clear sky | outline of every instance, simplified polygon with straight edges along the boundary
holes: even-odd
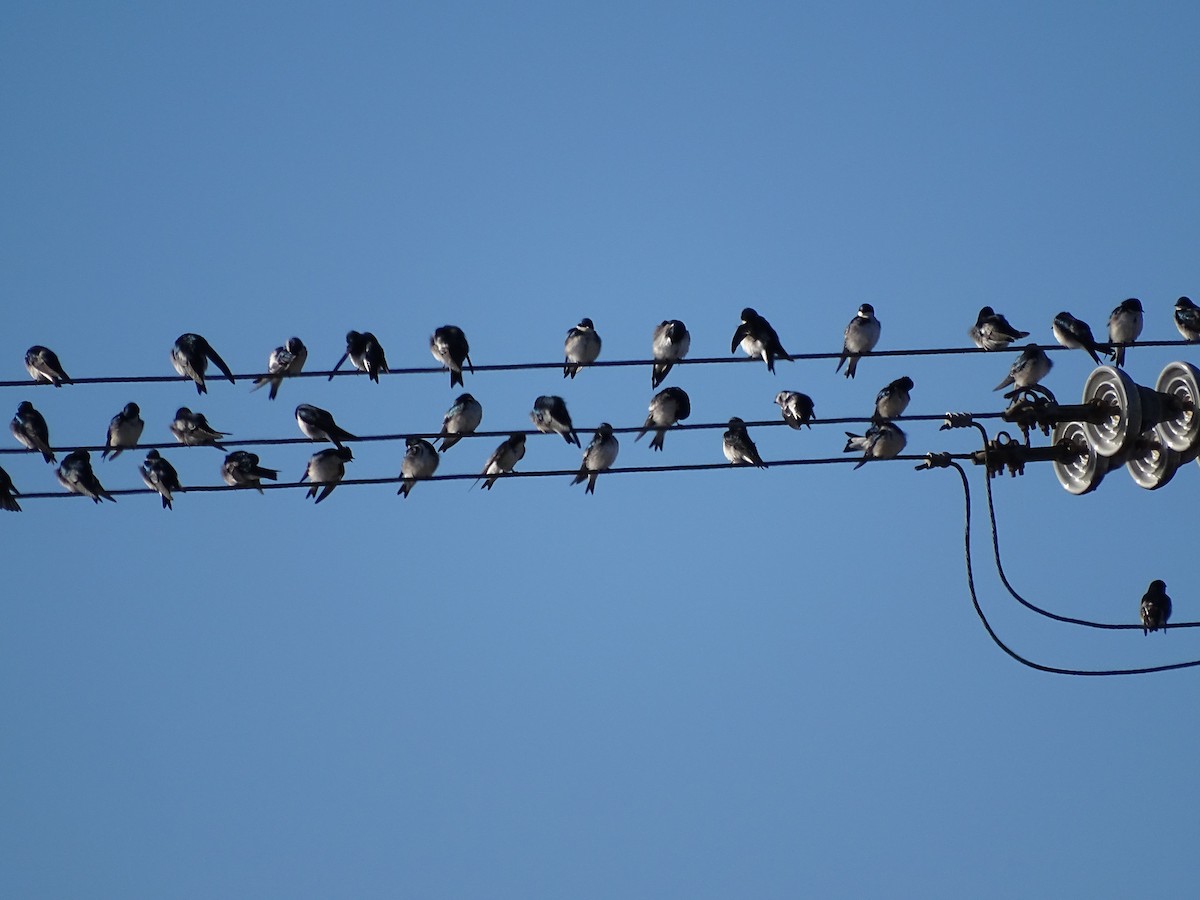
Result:
[[[1195,671],[1121,680],[1056,677],[1020,668],[993,647],[973,614],[964,579],[957,477],[896,464],[602,477],[592,498],[563,478],[501,481],[489,495],[456,481],[419,485],[405,501],[389,487],[342,487],[316,509],[299,492],[181,494],[170,513],[144,495],[109,504],[37,499],[0,519],[5,575],[0,636],[0,894],[9,897],[1181,897],[1195,890]],[[203,333],[237,372],[262,371],[271,348],[298,334],[317,369],[334,364],[349,328],[376,332],[395,366],[429,366],[428,335],[447,321],[465,328],[476,364],[558,359],[567,327],[591,316],[610,359],[645,357],[659,320],[686,320],[695,357],[725,355],[742,306],[757,306],[794,352],[835,351],[857,305],[875,304],[886,349],[961,345],[980,305],[991,304],[1046,343],[1053,314],[1067,308],[1099,329],[1123,297],[1146,303],[1146,339],[1172,339],[1175,297],[1200,294],[1199,13],[1194,4],[718,4],[714,3],[112,4],[11,2],[0,13],[0,379],[21,379],[28,345],[53,346],[72,375],[170,374],[169,347],[182,331]],[[1092,496],[1068,496],[1045,466],[997,483],[1002,538],[1017,589],[1061,613],[1130,622],[1149,580],[1166,579],[1179,620],[1197,620],[1195,463],[1154,494],[1115,471]],[[60,445],[95,444],[124,402],[141,404],[148,440],[164,440],[175,407],[188,404],[237,437],[295,436],[294,404],[317,403],[359,434],[435,430],[455,395],[442,375],[285,382],[278,400],[216,380],[204,399],[185,383],[2,389],[4,410],[33,399]],[[694,422],[775,418],[778,389],[811,393],[819,416],[868,415],[877,389],[904,373],[916,381],[910,413],[996,412],[1011,354],[864,361],[850,383],[825,362],[679,367],[667,381],[690,391]],[[1089,632],[1036,619],[1004,595],[980,543],[980,597],[1010,645],[1045,664],[1105,668],[1200,658],[1200,636]],[[566,382],[554,371],[467,375],[490,430],[524,428],[535,395],[562,393],[580,427],[640,425],[652,394],[646,370],[608,368]],[[668,434],[663,455],[625,437],[618,464],[721,462],[719,431]],[[844,428],[757,431],[766,459],[839,455]],[[218,482],[218,450],[166,450],[186,485]],[[554,436],[530,439],[524,469],[571,468],[580,453]],[[1080,353],[1058,353],[1047,386],[1074,401],[1092,364]],[[359,445],[352,476],[396,476],[402,444]],[[22,491],[56,490],[52,469],[34,455],[0,457]],[[974,449],[973,436],[911,423],[909,451]],[[1195,349],[1132,349],[1127,369],[1142,384]],[[497,441],[473,439],[450,450],[441,472],[477,472]],[[137,451],[95,466],[108,488],[140,487]],[[297,480],[314,446],[263,447],[263,463]]]

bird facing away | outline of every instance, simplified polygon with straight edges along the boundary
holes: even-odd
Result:
[[[1174,321],[1178,330],[1185,340],[1192,342],[1200,341],[1200,308],[1189,297],[1183,296],[1176,301],[1174,312]]]
[[[1029,336],[1029,332],[1019,330],[1014,328],[1003,315],[997,313],[989,306],[985,306],[980,309],[975,325],[969,329],[968,334],[977,347],[989,351],[1002,350],[1014,341]]]
[[[1172,609],[1171,597],[1167,596],[1165,582],[1161,580],[1154,580],[1150,584],[1140,603],[1140,614],[1144,635],[1157,630],[1161,629],[1165,632]]]
[[[173,492],[185,490],[180,484],[177,472],[174,468],[157,450],[151,449],[147,454],[145,461],[140,467],[141,477],[147,486],[161,495],[163,509],[172,509]]]
[[[1029,344],[1012,365],[1006,378],[992,390],[998,391],[1010,385],[1014,385],[1014,390],[1018,391],[1038,384],[1051,370],[1053,363],[1047,354],[1035,344]]]
[[[1064,311],[1056,315],[1052,324],[1052,332],[1056,340],[1063,346],[1069,349],[1084,349],[1093,359],[1098,366],[1102,363],[1098,352],[1108,352],[1106,348],[1096,343],[1091,327],[1085,322],[1076,318],[1068,312]]]
[[[171,352],[172,363],[176,371],[182,376],[195,382],[198,395],[207,393],[205,374],[209,361],[215,364],[231,383],[235,383],[235,378],[230,368],[211,346],[204,337],[193,333],[186,333],[179,336]]]
[[[440,433],[441,443],[439,451],[443,453],[460,441],[463,435],[474,433],[480,425],[483,413],[482,405],[469,393],[462,393],[443,417]]]
[[[610,468],[617,458],[619,451],[619,442],[610,423],[601,423],[584,453],[581,468],[572,481],[572,485],[588,480],[584,494],[593,494],[599,473]]]
[[[1108,321],[1109,341],[1113,344],[1125,344],[1135,342],[1143,330],[1144,320],[1144,313],[1141,301],[1136,298],[1130,298],[1121,302],[1112,312]],[[1114,346],[1112,350],[1116,367],[1124,367],[1126,346]]]
[[[35,345],[29,348],[25,356],[25,365],[35,383],[50,383],[59,388],[65,383],[69,384],[71,380],[66,373],[55,352],[46,347],[39,345]]]
[[[371,331],[362,333],[352,330],[346,333],[346,350],[331,371],[329,381],[348,358],[357,371],[366,373],[372,382],[379,383],[379,375],[389,373],[385,350]]]
[[[690,334],[681,320],[663,320],[654,330],[652,341],[652,355],[654,362],[652,368],[652,388],[656,388],[663,382],[675,363],[685,358],[690,348]]]
[[[203,445],[212,446],[222,450],[227,449],[219,443],[217,439],[230,434],[218,431],[211,427],[202,413],[192,412],[188,407],[180,407],[176,412],[175,417],[170,426],[170,430],[179,443],[189,446],[199,446]]]
[[[514,433],[497,447],[488,460],[481,474],[485,480],[483,485],[484,489],[490,490],[500,475],[514,471],[515,466],[525,455],[526,436],[522,433]]]
[[[49,443],[48,426],[42,414],[36,410],[30,401],[22,401],[18,406],[16,414],[10,423],[10,429],[15,438],[29,450],[42,453],[45,463],[56,463],[56,457]]]
[[[747,355],[753,358],[760,358],[765,362],[769,372],[774,373],[774,364],[777,359],[783,359],[791,361],[791,357],[783,347],[777,333],[768,320],[757,313],[753,308],[747,307],[741,311],[741,322],[735,331],[731,343],[731,353],[736,351],[739,345]]]
[[[723,452],[729,462],[734,465],[752,465],[763,469],[767,468],[767,464],[763,461],[755,444],[749,435],[744,421],[739,417],[732,417],[728,423],[728,430],[723,433]]]
[[[446,325],[436,329],[430,340],[430,352],[442,365],[450,370],[450,387],[464,385],[462,373],[464,361],[473,373],[473,368],[469,355],[469,344],[465,335],[461,328],[451,325]]]
[[[845,329],[843,348],[835,372],[839,371],[844,363],[849,359],[845,377],[854,379],[860,355],[870,353],[878,342],[881,332],[880,321],[875,317],[873,305],[864,302],[859,308],[857,312]]]
[[[650,443],[651,450],[662,451],[667,429],[678,422],[687,419],[691,413],[690,398],[683,389],[674,386],[663,389],[653,397],[649,406],[649,414],[634,441],[640,440],[651,428],[656,432]]]
[[[530,417],[536,429],[543,433],[557,433],[563,436],[566,442],[581,447],[579,439],[573,428],[572,422],[564,400],[560,397],[543,395],[536,398]]]
[[[306,494],[308,498],[316,497],[315,503],[318,504],[328,497],[344,477],[346,463],[353,460],[352,451],[345,447],[335,447],[320,451],[313,455],[308,462],[302,482],[305,475],[312,484]]]
[[[880,390],[876,397],[872,422],[876,424],[902,415],[910,403],[910,393],[914,385],[911,378],[905,376],[894,380]]]
[[[426,440],[410,436],[406,441],[406,451],[402,461],[401,470],[402,485],[397,492],[406,499],[418,480],[428,478],[434,474],[439,464],[439,456],[433,445]]]
[[[574,378],[581,368],[595,362],[601,351],[601,339],[595,330],[593,322],[590,318],[583,318],[578,324],[567,332],[564,345],[564,377]]]
[[[264,493],[261,484],[261,479],[278,480],[278,470],[266,468],[259,465],[260,460],[258,455],[248,451],[238,450],[228,454],[222,466],[222,476],[226,484],[235,487],[254,487],[260,494]]]
[[[21,494],[14,485],[9,474],[0,466],[0,509],[13,512],[20,512],[21,508],[15,497]]]
[[[57,479],[68,491],[88,497],[98,504],[103,498],[113,502],[117,501],[100,483],[92,470],[89,451],[82,449],[78,449],[67,455],[56,471]]]
[[[308,353],[306,347],[298,336],[289,338],[284,346],[276,347],[269,355],[267,375],[256,380],[251,391],[255,391],[267,384],[270,383],[269,399],[274,401],[284,378],[301,372],[306,362]]]
[[[900,454],[906,446],[906,434],[892,422],[883,422],[871,426],[862,437],[846,431],[847,443],[843,452],[862,451],[863,457],[854,467],[855,471],[871,459],[891,459]]]
[[[814,409],[814,402],[810,396],[796,391],[780,391],[776,397],[774,402],[780,406],[783,420],[790,428],[799,429],[806,425],[811,429],[811,422],[815,420]]]
[[[308,404],[299,404],[295,410],[295,415],[298,426],[304,435],[315,441],[329,441],[340,447],[347,441],[353,440],[357,437],[337,425],[332,414],[327,410]]]
[[[140,438],[144,428],[144,422],[140,416],[140,409],[138,404],[131,402],[126,404],[120,412],[112,418],[107,431],[105,449],[101,455],[101,459],[114,459],[122,453],[124,449],[135,446]]]

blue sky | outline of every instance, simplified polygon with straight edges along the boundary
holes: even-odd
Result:
[[[961,496],[953,474],[879,465],[601,477],[593,498],[564,479],[504,480],[488,495],[455,481],[418,486],[406,501],[387,488],[344,486],[316,509],[299,492],[182,494],[169,514],[150,496],[105,505],[44,499],[0,520],[7,574],[0,634],[0,894],[24,897],[412,897],[1179,896],[1193,884],[1194,792],[1179,767],[1200,736],[1186,710],[1195,674],[1076,680],[1021,669],[992,647],[970,608],[961,561]],[[985,302],[1046,343],[1053,314],[1067,308],[1099,329],[1121,298],[1144,300],[1147,339],[1174,339],[1173,300],[1198,293],[1196,12],[1192,5],[728,4],[110,5],[8,4],[0,28],[2,379],[21,379],[27,346],[52,345],[72,375],[170,374],[169,346],[185,330],[203,333],[237,372],[261,371],[270,349],[299,334],[316,369],[333,366],[348,328],[375,331],[396,366],[429,366],[428,334],[449,321],[466,329],[476,364],[558,359],[565,329],[591,316],[610,359],[644,357],[659,320],[686,320],[695,356],[723,356],[743,305],[758,307],[793,352],[836,351],[853,310],[870,301],[883,323],[882,349],[959,345]],[[1018,589],[1059,613],[1129,621],[1149,580],[1166,579],[1179,620],[1195,620],[1195,463],[1154,494],[1115,471],[1092,496],[1068,496],[1045,466],[996,484],[1006,564]],[[186,383],[3,389],[9,408],[33,399],[60,445],[95,444],[124,402],[138,401],[152,441],[185,403],[237,437],[295,436],[294,404],[315,402],[360,434],[435,430],[455,395],[442,375],[286,382],[277,401],[219,381],[201,401]],[[826,362],[680,367],[668,380],[691,393],[694,422],[775,418],[778,389],[810,392],[820,416],[867,415],[879,387],[905,373],[916,382],[910,413],[995,412],[1011,355],[866,360],[849,383]],[[580,427],[640,425],[651,395],[646,370],[608,368],[565,382],[553,371],[467,375],[489,430],[520,429],[537,394],[562,393]],[[1092,633],[1035,619],[1004,596],[979,544],[980,597],[1006,641],[1039,662],[1103,669],[1200,657],[1191,634]],[[719,431],[670,434],[661,458],[625,437],[618,464],[720,462]],[[839,455],[843,428],[755,433],[766,459]],[[1092,366],[1082,353],[1058,353],[1047,386],[1073,401]],[[217,482],[220,452],[166,450],[187,485]],[[0,457],[22,491],[54,490],[53,471],[33,455]],[[356,447],[355,477],[397,475],[402,444]],[[524,469],[573,467],[579,451],[550,436],[530,441]],[[912,423],[909,451],[974,449],[973,436]],[[1127,369],[1142,384],[1193,348],[1132,349]],[[475,439],[448,452],[441,472],[477,472],[497,441]],[[296,480],[314,446],[263,448],[263,462]],[[139,487],[137,452],[96,467],[106,487]]]

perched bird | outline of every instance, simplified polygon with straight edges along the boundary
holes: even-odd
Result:
[[[269,400],[274,400],[284,378],[301,372],[307,360],[307,348],[299,337],[291,337],[284,346],[275,348],[270,354],[268,362],[268,375],[255,380],[252,391],[255,391],[270,382]]]
[[[490,490],[501,474],[512,472],[515,466],[525,455],[526,436],[522,433],[515,433],[499,445],[489,458],[481,474],[486,479],[483,485],[484,489]]]
[[[767,468],[767,464],[762,459],[753,441],[749,436],[744,421],[738,417],[732,417],[728,423],[729,427],[723,436],[723,452],[727,459],[734,465],[753,465],[760,468]]]
[[[156,450],[152,449],[147,454],[145,461],[140,467],[141,476],[147,487],[155,491],[161,495],[163,509],[172,509],[173,492],[184,490],[179,481],[178,475],[174,467]]]
[[[91,467],[89,451],[78,449],[67,455],[57,470],[56,474],[59,481],[68,491],[88,497],[98,504],[104,499],[116,502],[115,498],[100,484]]]
[[[454,325],[446,325],[436,329],[430,340],[430,349],[433,356],[444,366],[450,370],[450,386],[463,385],[462,369],[464,361],[473,373],[472,364],[469,355],[469,345],[463,330]]]
[[[228,454],[222,465],[222,476],[226,484],[235,487],[253,487],[262,495],[261,479],[278,480],[278,470],[261,467],[259,455],[248,451],[238,450]]]
[[[361,333],[351,330],[346,333],[346,351],[331,371],[329,381],[348,358],[358,371],[367,373],[369,378],[375,383],[379,383],[379,374],[389,372],[384,350],[376,337],[370,332]]]
[[[878,392],[875,402],[875,410],[872,417],[872,422],[878,423],[901,416],[907,408],[910,402],[910,392],[914,385],[911,378],[905,376],[892,381]]]
[[[20,492],[15,487],[8,473],[0,466],[0,509],[7,511],[20,512],[21,508],[15,497],[19,496]]]
[[[409,436],[406,440],[406,451],[402,461],[401,470],[402,485],[397,493],[406,498],[414,487],[417,480],[429,478],[433,475],[439,465],[439,456],[433,445],[426,440]]]
[[[853,468],[859,468],[871,459],[891,459],[900,454],[906,446],[906,434],[892,422],[885,421],[871,426],[864,435],[860,436],[847,432],[847,443],[843,452],[863,451],[863,458]]]
[[[686,420],[691,414],[690,398],[683,389],[676,387],[668,387],[656,394],[652,399],[649,406],[649,415],[634,441],[639,441],[652,427],[656,432],[650,443],[651,450],[662,451],[667,429],[679,421]]]
[[[1097,351],[1108,352],[1107,348],[1100,345],[1095,341],[1092,330],[1086,323],[1063,311],[1056,315],[1052,324],[1052,332],[1057,341],[1063,346],[1069,349],[1085,349],[1098,366],[1102,363]]]
[[[235,383],[234,375],[226,363],[202,336],[192,333],[184,333],[177,339],[171,353],[173,366],[180,375],[195,382],[198,394],[206,394],[205,373],[210,360],[216,365],[231,383]]]
[[[105,449],[101,455],[101,459],[115,459],[126,448],[136,446],[144,430],[144,422],[140,416],[140,409],[137,403],[131,402],[126,404],[120,412],[111,419],[106,436]]]
[[[1161,629],[1165,631],[1167,627],[1167,623],[1172,611],[1172,602],[1166,591],[1165,581],[1159,580],[1153,580],[1150,584],[1140,603],[1140,614],[1144,635]]]
[[[1028,337],[1030,333],[1013,328],[1003,315],[997,313],[989,306],[985,306],[980,309],[975,325],[970,328],[968,334],[977,347],[989,351],[1002,350],[1015,340]]]
[[[295,410],[295,415],[298,426],[304,435],[315,441],[329,441],[340,447],[347,441],[353,440],[357,437],[337,425],[331,413],[321,408],[308,404],[299,404]]]
[[[312,484],[306,495],[309,499],[315,496],[317,505],[330,494],[344,477],[346,463],[353,460],[352,451],[345,447],[336,447],[319,451],[310,458],[304,473]]]
[[[572,481],[572,485],[587,481],[585,495],[594,493],[596,481],[600,472],[610,468],[615,461],[619,451],[619,442],[610,423],[601,423],[584,453],[581,468]]]
[[[601,349],[601,339],[595,330],[591,318],[582,318],[578,325],[570,329],[567,333],[564,346],[565,357],[563,375],[573,379],[581,368],[594,362],[599,356]]]
[[[1142,302],[1135,297],[1123,301],[1113,310],[1108,321],[1109,341],[1114,344],[1125,344],[1135,342],[1143,330],[1144,318]],[[1123,367],[1126,347],[1122,346],[1112,347],[1116,367]]]
[[[685,358],[690,348],[690,334],[681,320],[665,320],[654,329],[652,344],[652,356],[654,360],[652,368],[652,388],[656,388],[663,382],[675,363]]]
[[[210,445],[222,450],[227,449],[219,443],[217,439],[230,434],[216,430],[211,427],[202,413],[193,413],[188,407],[181,407],[176,412],[175,417],[170,426],[171,432],[181,444],[191,446]]]
[[[1049,372],[1054,364],[1045,352],[1034,344],[1029,344],[1012,365],[1006,378],[992,390],[997,391],[1013,384],[1015,390],[1021,390],[1038,384]]]
[[[739,345],[747,355],[753,358],[762,358],[769,372],[774,373],[774,364],[777,359],[783,359],[791,361],[791,357],[783,347],[775,330],[765,318],[760,315],[752,308],[746,307],[741,312],[741,323],[735,331],[731,344],[731,352],[735,352]]]
[[[543,395],[536,399],[530,417],[536,429],[543,433],[560,433],[568,443],[574,443],[577,447],[581,447],[579,439],[573,428],[572,422],[564,400],[560,397]]]
[[[70,383],[71,379],[65,372],[55,352],[46,347],[40,345],[36,345],[29,348],[25,356],[25,365],[34,381],[38,383],[49,383],[60,388],[64,383]]]
[[[1174,320],[1177,328],[1185,340],[1192,342],[1200,341],[1200,309],[1189,297],[1183,296],[1176,301],[1174,315]]]
[[[56,463],[56,457],[49,444],[48,426],[42,414],[28,401],[22,401],[19,405],[15,416],[10,422],[10,429],[15,438],[29,450],[41,452],[46,463]]]
[[[843,349],[835,371],[839,371],[848,358],[849,364],[845,374],[845,378],[855,378],[859,355],[870,353],[876,345],[880,337],[881,327],[879,320],[874,316],[874,307],[870,304],[862,304],[854,317],[845,329]]]
[[[780,406],[783,419],[792,429],[799,429],[807,424],[811,431],[811,422],[815,420],[814,411],[814,402],[808,395],[794,391],[780,391],[776,397],[774,402]]]
[[[469,393],[463,393],[456,400],[444,416],[440,433],[441,441],[440,452],[445,452],[459,441],[463,435],[473,433],[481,423],[483,412],[481,404]]]

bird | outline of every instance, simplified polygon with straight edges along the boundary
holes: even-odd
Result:
[[[270,383],[269,399],[274,400],[285,376],[300,374],[307,359],[307,348],[299,337],[290,337],[284,346],[277,347],[271,352],[268,362],[267,375],[256,380],[251,391],[255,391]]]
[[[203,336],[192,333],[186,333],[179,336],[171,352],[173,366],[180,375],[195,382],[198,395],[206,393],[205,374],[209,361],[216,365],[231,383],[235,383],[235,378],[229,367]]]
[[[574,378],[581,368],[595,362],[601,352],[601,339],[595,330],[592,320],[585,317],[574,327],[568,330],[564,345],[564,377]]]
[[[879,391],[876,397],[872,422],[877,424],[881,422],[901,416],[908,407],[910,400],[910,392],[914,385],[911,378],[905,376],[894,380]]]
[[[330,441],[340,448],[345,441],[355,440],[356,436],[341,428],[337,425],[331,413],[324,409],[308,404],[299,404],[295,410],[295,415],[298,426],[304,435],[315,441]]]
[[[122,453],[123,449],[135,446],[141,437],[144,427],[144,422],[140,415],[140,407],[134,401],[126,404],[120,412],[111,419],[106,436],[105,449],[101,455],[101,459],[114,459]]]
[[[611,467],[619,454],[619,441],[613,433],[613,426],[605,421],[595,431],[593,438],[584,452],[581,468],[572,481],[572,485],[588,480],[584,494],[593,494],[599,473]]]
[[[843,452],[863,451],[863,457],[853,468],[857,469],[872,459],[892,459],[903,451],[907,441],[905,433],[892,422],[886,421],[873,425],[861,436],[846,431],[848,440]]]
[[[348,357],[358,371],[367,373],[371,381],[378,383],[380,374],[389,372],[384,349],[372,332],[360,333],[351,329],[346,335],[346,351],[333,368],[329,376],[330,381]]]
[[[444,366],[450,370],[450,386],[463,385],[462,369],[464,361],[473,373],[473,368],[469,355],[469,344],[462,329],[452,325],[446,325],[436,329],[430,340],[430,349],[433,356]]]
[[[753,308],[747,307],[741,311],[741,322],[735,331],[731,343],[731,352],[735,352],[739,345],[749,357],[763,359],[769,372],[774,373],[774,364],[777,359],[791,360],[792,358],[783,347],[776,331],[765,318],[760,315]]]
[[[481,404],[469,393],[462,393],[444,415],[439,436],[441,440],[440,452],[445,452],[459,441],[463,435],[473,433],[481,423],[483,412]]]
[[[433,475],[438,466],[439,456],[433,445],[426,440],[409,436],[406,440],[406,451],[402,461],[401,470],[402,485],[397,493],[406,499],[418,480],[428,478]]]
[[[56,457],[49,443],[48,426],[42,414],[28,401],[22,401],[18,406],[16,414],[10,424],[10,429],[15,438],[29,450],[41,452],[46,463],[56,463]]]
[[[1174,313],[1174,320],[1177,328],[1186,341],[1193,342],[1200,341],[1200,309],[1189,297],[1183,296],[1176,301]]]
[[[667,387],[654,396],[649,405],[649,414],[634,441],[639,441],[651,428],[655,430],[655,436],[651,439],[650,446],[652,450],[659,451],[663,449],[665,434],[668,428],[680,421],[686,420],[691,414],[690,397],[681,387]]]
[[[58,480],[68,491],[88,497],[98,504],[104,499],[116,502],[115,498],[102,486],[93,472],[90,461],[90,453],[83,449],[77,449],[66,456],[56,472]]]
[[[499,475],[512,472],[515,466],[525,455],[526,436],[522,433],[513,433],[499,445],[489,458],[481,474],[481,478],[486,478],[483,485],[484,489],[491,490]]]
[[[1172,609],[1171,598],[1167,595],[1165,582],[1161,580],[1154,580],[1150,584],[1140,603],[1140,614],[1144,635],[1161,629],[1165,632]]]
[[[1053,363],[1047,354],[1035,344],[1029,344],[1012,365],[1006,378],[992,390],[998,391],[1012,384],[1015,390],[1021,390],[1038,384],[1051,370]]]
[[[71,380],[63,368],[55,352],[46,347],[39,345],[35,345],[29,348],[25,356],[25,365],[35,383],[49,383],[59,388],[65,383],[69,384]]]
[[[175,469],[157,450],[151,449],[147,454],[146,459],[140,467],[141,476],[146,486],[160,494],[163,508],[168,510],[172,509],[173,492],[184,490],[179,481],[178,475]]]
[[[845,329],[843,349],[835,371],[839,371],[848,358],[849,364],[845,374],[845,378],[854,378],[860,354],[871,353],[880,338],[881,328],[879,320],[875,317],[873,305],[864,302]]]
[[[560,397],[543,395],[536,398],[530,417],[538,431],[544,433],[559,433],[567,443],[572,443],[581,448],[579,439],[573,428],[572,422],[564,400]]]
[[[175,417],[170,426],[171,432],[181,444],[192,446],[208,445],[223,450],[227,449],[216,439],[230,434],[215,430],[209,424],[205,416],[201,413],[193,413],[188,407],[180,407],[176,412]]]
[[[654,362],[652,368],[652,388],[656,388],[663,382],[675,363],[685,358],[690,348],[690,334],[681,320],[665,320],[654,329],[652,343],[652,355]]]
[[[278,470],[266,468],[259,465],[260,459],[257,454],[242,450],[236,450],[227,455],[222,465],[222,478],[231,487],[254,487],[260,494],[264,493],[261,484],[261,479],[278,480]]]
[[[977,347],[989,351],[1002,350],[1015,340],[1028,337],[1030,333],[1013,328],[1003,315],[996,313],[991,306],[985,306],[980,309],[975,325],[970,328],[968,334]]]
[[[1136,298],[1130,298],[1121,302],[1112,312],[1108,321],[1109,343],[1122,345],[1136,341],[1143,329],[1144,319],[1142,302]],[[1114,363],[1118,368],[1124,365],[1126,347],[1122,346],[1113,347]]]
[[[814,403],[811,397],[803,393],[792,391],[779,391],[774,402],[780,406],[783,419],[785,423],[794,429],[799,429],[806,425],[811,429],[811,422],[815,420],[814,411]]]
[[[1052,324],[1052,332],[1057,341],[1063,346],[1069,349],[1085,349],[1098,366],[1102,363],[1097,351],[1108,352],[1106,348],[1095,341],[1092,330],[1085,322],[1072,316],[1069,312],[1063,311],[1056,315]]]
[[[312,484],[305,496],[309,498],[316,497],[315,503],[319,504],[334,490],[345,474],[345,464],[353,459],[351,448],[335,447],[316,452],[308,462],[305,474]]]
[[[728,430],[723,433],[723,453],[732,465],[753,465],[760,468],[767,468],[767,464],[763,461],[753,441],[749,436],[744,421],[738,417],[732,417],[728,422]]]
[[[0,466],[0,509],[13,512],[20,512],[21,508],[16,498],[20,493],[14,485],[9,474]]]

